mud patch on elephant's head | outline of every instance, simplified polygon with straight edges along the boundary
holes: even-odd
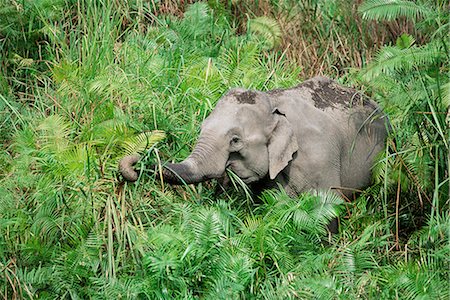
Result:
[[[227,98],[231,100],[231,101],[235,101],[239,104],[255,104],[256,102],[257,94],[255,91],[251,91],[242,89],[233,89],[227,94]]]
[[[245,91],[245,92],[238,94],[235,95],[236,100],[241,104],[255,104],[255,99],[257,95],[255,92],[251,91]]]

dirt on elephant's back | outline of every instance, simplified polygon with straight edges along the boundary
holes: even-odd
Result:
[[[314,106],[322,110],[329,108],[340,108],[344,107],[349,108],[357,106],[365,106],[369,107],[373,110],[376,109],[376,104],[373,102],[366,96],[360,92],[353,89],[341,86],[331,79],[320,77],[306,81],[298,86],[297,88],[306,88],[310,90],[311,96],[314,103]]]

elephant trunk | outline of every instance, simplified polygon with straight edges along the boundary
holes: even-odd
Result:
[[[168,183],[177,185],[184,184],[192,184],[204,181],[210,179],[201,172],[197,171],[193,168],[188,160],[183,161],[183,162],[175,164],[169,163],[165,165],[162,170],[162,174],[164,181]],[[157,173],[157,177],[161,174]]]
[[[228,157],[227,153],[221,153],[224,151],[217,148],[214,139],[203,134],[200,138],[192,153],[183,162],[175,164],[166,164],[162,172],[164,180],[169,183],[174,184],[190,184],[202,182],[210,179],[219,178],[225,173],[225,169]]]
[[[137,154],[133,154],[135,155],[130,155],[126,156],[120,160],[119,165],[119,171],[123,177],[126,181],[133,182],[137,180],[139,176],[139,175],[134,168],[134,165],[140,160],[141,156]]]
[[[215,178],[219,178],[224,174],[227,156],[214,149],[205,137],[201,137],[197,145],[191,154],[182,163],[168,163],[164,165],[160,173],[156,166],[151,166],[150,169],[156,171],[156,176],[160,176],[162,173],[163,180],[171,184],[191,184],[200,182]],[[133,166],[140,159],[140,155],[131,155],[123,158],[119,163],[119,170],[126,181],[136,181],[139,175],[136,171]]]

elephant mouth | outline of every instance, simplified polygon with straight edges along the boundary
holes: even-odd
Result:
[[[242,176],[238,174],[234,173],[235,176],[240,180],[245,183],[248,184],[255,181],[255,177],[250,175],[251,176]],[[230,168],[229,170],[232,172],[233,172]]]
[[[246,172],[241,170],[237,168],[236,169],[232,162],[228,162],[226,166],[227,170],[228,170],[235,174],[240,180],[246,184],[252,183],[259,180],[261,177],[255,172],[250,172],[246,171]]]
[[[253,176],[249,176],[247,177],[239,177],[243,182],[247,184],[257,181],[257,178]]]

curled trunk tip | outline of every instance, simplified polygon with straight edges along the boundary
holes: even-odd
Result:
[[[140,155],[136,154],[132,155],[130,155],[126,156],[120,160],[119,165],[119,171],[123,177],[126,181],[134,182],[138,179],[139,175],[134,168],[134,165],[141,159]]]

